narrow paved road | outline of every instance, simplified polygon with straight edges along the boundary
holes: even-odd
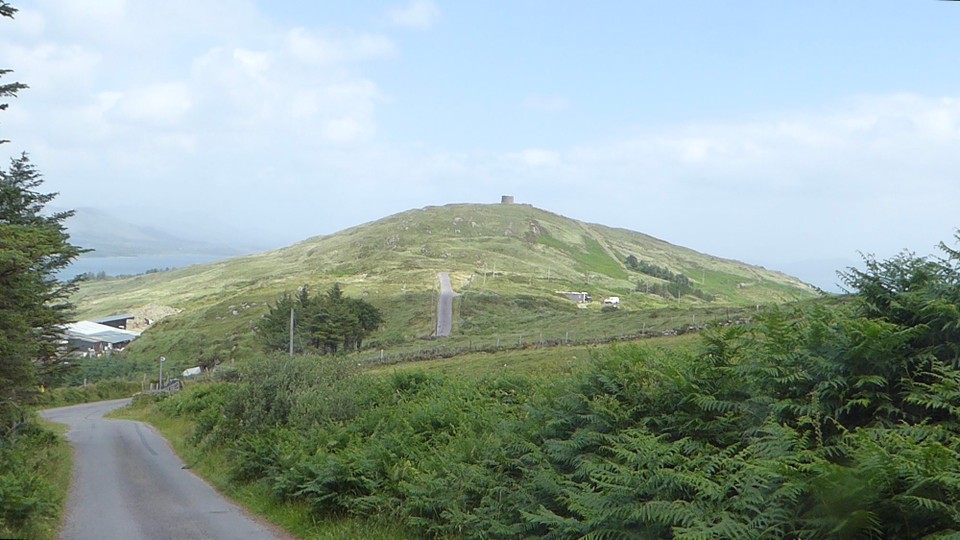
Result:
[[[255,521],[187,469],[161,436],[148,425],[133,421],[104,419],[102,415],[130,403],[129,399],[80,405],[42,411],[43,418],[71,426],[67,436],[74,448],[74,471],[61,539],[254,539],[283,538],[270,528]]]
[[[436,337],[448,337],[451,333],[452,329],[453,309],[453,298],[456,296],[452,289],[449,274],[445,272],[439,274],[441,290],[438,302],[437,317]]]

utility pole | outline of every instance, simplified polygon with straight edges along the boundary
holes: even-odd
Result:
[[[289,356],[292,357],[294,352],[294,308],[291,306],[290,315],[289,343]]]
[[[158,390],[162,390],[163,386],[163,364],[166,360],[165,357],[161,356],[160,358],[159,379],[159,383]]]

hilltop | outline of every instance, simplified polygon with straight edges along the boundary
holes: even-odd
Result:
[[[449,272],[454,289],[459,293],[453,341],[476,343],[485,340],[518,340],[581,334],[639,333],[636,329],[661,327],[689,317],[716,318],[725,310],[812,298],[816,290],[795,278],[744,263],[703,254],[637,232],[581,222],[527,205],[456,204],[408,211],[330,235],[311,238],[283,249],[166,272],[83,284],[74,298],[81,318],[160,305],[181,311],[147,331],[130,353],[149,355],[176,351],[190,356],[209,355],[220,360],[248,355],[254,350],[251,328],[279,295],[305,285],[318,292],[339,282],[347,295],[365,298],[383,311],[388,323],[368,341],[373,348],[417,348],[432,332],[438,272]],[[587,291],[595,302],[579,307],[559,291]],[[622,307],[614,313],[602,311],[600,299],[618,295]]]

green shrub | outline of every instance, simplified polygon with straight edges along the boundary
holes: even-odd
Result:
[[[59,491],[50,481],[48,470],[51,460],[60,458],[58,451],[65,443],[55,434],[31,421],[20,426],[16,432],[0,437],[0,534],[4,537],[16,537],[46,534],[56,526],[55,519],[62,501]]]

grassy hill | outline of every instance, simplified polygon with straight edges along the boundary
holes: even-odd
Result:
[[[702,254],[637,232],[584,223],[526,205],[489,205],[459,204],[408,211],[328,236],[315,237],[279,250],[177,270],[83,284],[74,298],[80,318],[132,311],[148,306],[167,306],[181,311],[153,326],[130,349],[133,356],[175,355],[191,359],[207,355],[222,360],[246,357],[256,350],[251,328],[279,295],[305,285],[318,292],[338,281],[348,296],[362,297],[382,310],[388,323],[367,342],[372,350],[399,354],[440,345],[471,347],[521,345],[548,340],[580,341],[651,332],[728,316],[745,308],[814,297],[815,290],[795,278],[755,266]],[[458,298],[453,338],[425,342],[433,330],[438,272],[449,272]],[[556,291],[588,291],[595,301],[583,309]],[[614,312],[602,311],[600,299],[619,295],[622,308]],[[682,292],[664,294],[673,278],[687,283]],[[625,261],[631,256],[643,263],[646,273],[630,267]]]

